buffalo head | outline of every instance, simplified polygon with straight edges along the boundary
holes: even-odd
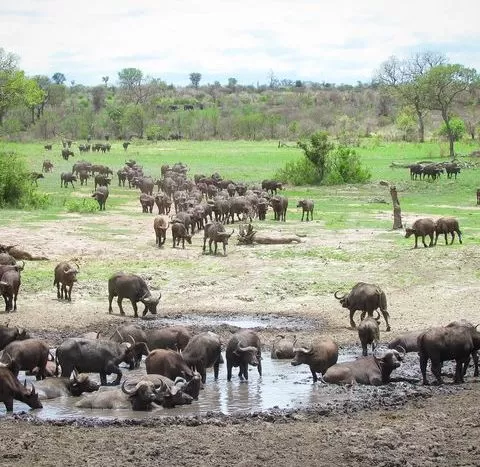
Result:
[[[69,390],[72,395],[76,397],[81,395],[84,392],[94,392],[98,390],[100,386],[99,384],[91,380],[88,375],[83,373],[79,374],[75,368],[72,374],[72,378],[69,385]]]
[[[154,298],[154,297],[147,293],[147,294],[143,296],[140,300],[145,306],[145,308],[143,312],[143,316],[144,316],[148,313],[146,312],[150,312],[153,314],[157,314],[157,306],[161,297],[161,293],[160,292],[158,298]]]
[[[241,347],[239,342],[237,347],[233,353],[247,363],[252,366],[259,366],[259,359],[261,358],[258,354],[258,348],[254,346]]]

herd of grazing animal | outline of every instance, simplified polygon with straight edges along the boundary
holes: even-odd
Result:
[[[58,397],[78,397],[77,408],[93,408],[147,410],[191,403],[200,396],[200,390],[207,382],[207,369],[213,368],[213,378],[218,380],[223,349],[225,353],[227,382],[233,379],[233,368],[238,368],[238,378],[248,381],[250,365],[262,376],[262,344],[256,331],[245,329],[235,332],[225,344],[215,332],[207,331],[194,335],[182,325],[147,330],[132,324],[118,327],[108,339],[99,334],[65,339],[55,350],[55,369],[51,371],[53,352],[44,340],[32,338],[25,329],[0,327],[0,401],[4,402],[7,411],[12,411],[14,398],[34,408],[42,408],[42,401]],[[297,339],[280,336],[272,343],[271,359],[290,359],[293,366],[308,364],[314,383],[320,380],[326,383],[379,385],[388,383],[393,371],[401,365],[406,352],[418,352],[422,384],[429,384],[426,373],[428,361],[438,384],[443,382],[441,371],[443,361],[454,360],[456,364],[454,382],[463,382],[471,358],[475,365],[474,376],[478,376],[478,350],[480,346],[480,332],[470,323],[461,320],[444,326],[401,335],[390,341],[388,349],[380,357],[377,347],[380,341],[380,316],[385,320],[386,331],[391,331],[386,296],[378,285],[359,282],[347,294],[335,295],[342,307],[349,310],[351,328],[357,328],[362,355],[354,360],[338,363],[339,347],[330,336],[313,336],[308,346],[297,346]],[[222,245],[224,257],[232,232],[227,232],[225,225],[249,218],[263,220],[268,206],[272,207],[275,220],[285,221],[289,198],[276,193],[284,187],[274,180],[264,180],[261,187],[248,187],[244,184],[222,179],[217,173],[209,177],[201,175],[190,181],[186,176],[187,168],[181,163],[162,167],[162,176],[158,179],[144,175],[140,166],[131,160],[117,173],[120,187],[128,181],[129,186],[140,189],[140,203],[144,213],[152,213],[155,204],[159,211],[153,222],[157,246],[164,246],[168,228],[172,231],[173,248],[190,242],[194,232],[204,230],[203,250],[216,255],[218,244]],[[161,295],[153,296],[145,280],[141,276],[121,272],[113,274],[108,281],[108,312],[113,313],[112,301],[116,296],[120,315],[125,315],[122,303],[124,298],[130,300],[136,319],[139,301],[145,306],[141,315],[156,314]],[[419,218],[406,232],[406,238],[415,235],[415,249],[419,237],[425,247],[436,245],[439,236],[443,234],[447,245],[449,233],[452,245],[456,233],[461,244],[461,232],[456,218],[446,217],[435,220]],[[61,185],[67,187],[79,178],[82,184],[92,175],[96,183],[93,196],[104,210],[113,171],[107,167],[82,162],[75,163],[72,173],[61,173]],[[0,254],[0,289],[6,305],[5,311],[15,311],[24,263],[20,265],[3,250]],[[64,261],[55,266],[54,279],[58,299],[69,301],[81,267]],[[302,208],[302,220],[313,221],[313,200],[298,200],[297,208]],[[119,364],[125,363],[131,371],[142,366],[144,356],[145,375],[125,378]],[[18,381],[20,370],[35,375],[37,382],[29,388]],[[90,379],[89,373],[98,373],[100,384]],[[361,311],[358,327],[354,320],[355,311]],[[42,168],[46,172],[54,167],[45,161]],[[107,390],[98,391],[100,386],[113,386]],[[109,383],[107,377],[115,374],[115,379]],[[153,194],[154,185],[158,187],[157,195]],[[430,245],[426,244],[425,237],[430,237]],[[173,203],[175,214],[169,214]]]

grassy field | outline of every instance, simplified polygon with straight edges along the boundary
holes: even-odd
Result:
[[[371,182],[364,185],[348,185],[328,187],[287,187],[286,193],[290,200],[290,210],[296,213],[296,200],[307,197],[315,200],[315,217],[323,221],[323,228],[330,229],[361,228],[391,228],[391,202],[388,189],[378,183],[382,180],[397,185],[402,211],[407,216],[426,215],[435,216],[450,215],[458,217],[463,227],[467,227],[472,234],[471,240],[475,240],[475,231],[479,230],[477,218],[476,191],[480,186],[478,170],[462,170],[457,180],[449,180],[444,176],[438,181],[411,181],[407,169],[389,167],[392,162],[409,163],[421,160],[446,161],[447,145],[436,143],[415,144],[411,143],[380,143],[375,140],[365,140],[358,152],[372,174]],[[49,158],[54,164],[54,172],[39,181],[39,190],[49,193],[52,202],[48,209],[39,211],[24,211],[20,214],[7,210],[0,211],[0,221],[4,225],[20,223],[34,227],[38,223],[60,218],[83,203],[89,203],[94,184],[90,181],[88,187],[76,185],[74,190],[60,187],[60,173],[71,169],[74,162],[81,159],[110,166],[115,171],[123,166],[125,159],[132,158],[144,167],[144,172],[155,177],[159,176],[161,165],[182,162],[188,165],[190,178],[199,173],[209,175],[216,171],[225,178],[252,183],[257,183],[266,178],[272,178],[275,172],[289,162],[304,156],[300,149],[293,147],[278,148],[276,141],[249,142],[245,141],[224,141],[194,142],[190,141],[146,143],[136,142],[125,153],[120,142],[114,141],[110,154],[94,153],[82,154],[74,147],[75,157],[66,162],[60,157],[61,148],[59,142],[53,142],[53,151],[44,151],[43,142],[29,143],[0,143],[0,151],[14,152],[25,159],[31,170],[40,171],[44,159]],[[138,191],[117,187],[115,175],[112,185],[107,209],[111,211],[120,210],[125,213],[126,207],[138,200]],[[467,154],[479,147],[459,143],[456,150],[461,154]],[[103,214],[96,212],[87,215],[91,235],[95,233],[95,216]],[[140,216],[142,212],[129,209],[132,218]]]

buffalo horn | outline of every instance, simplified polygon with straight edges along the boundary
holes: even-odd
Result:
[[[26,388],[26,383],[27,385],[26,379],[24,379],[24,388]]]
[[[339,291],[338,289],[334,294],[334,297],[339,300],[340,300],[346,296],[346,294],[342,295],[341,297],[337,296],[337,295]]]
[[[135,346],[136,344],[135,339],[130,335],[128,335],[129,338],[132,342],[132,346]]]
[[[73,377],[73,380],[76,382],[78,379],[78,372],[76,368],[74,368],[72,373]]]
[[[80,270],[80,267],[78,263],[76,261],[75,264],[77,267],[77,272],[81,271]]]
[[[123,337],[119,331],[117,327],[114,333],[110,339],[111,341],[114,338],[115,334],[118,334],[122,342],[123,342]],[[98,338],[98,333],[97,335],[97,340]]]
[[[130,391],[125,388],[125,385],[127,381],[125,380],[122,385],[122,391],[129,396],[133,396],[136,392],[136,388],[135,387],[132,391],[131,389]]]
[[[402,358],[404,357],[406,353],[406,349],[402,346],[401,345],[397,345],[396,348],[399,353],[400,353]]]
[[[36,394],[35,388],[32,382],[31,387],[32,385],[31,391],[32,392],[29,394],[34,395]]]

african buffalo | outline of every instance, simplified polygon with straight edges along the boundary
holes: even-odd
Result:
[[[286,213],[288,206],[288,198],[284,196],[276,195],[270,199],[270,203],[273,209],[274,213],[274,220],[281,221],[286,221]]]
[[[14,327],[8,327],[8,322],[6,326],[0,325],[0,350],[4,349],[10,342],[18,340],[23,340],[31,338],[26,330],[22,328]]]
[[[200,373],[202,383],[206,383],[206,369],[213,366],[214,370],[214,376],[215,380],[218,379],[219,367],[221,360],[221,341],[219,336],[212,332],[202,332],[192,337],[185,348],[182,352],[182,357],[189,366]]]
[[[17,311],[17,298],[21,281],[20,270],[11,269],[4,272],[0,277],[0,293],[3,297],[5,302],[5,312],[13,311]]]
[[[179,376],[188,380],[192,378],[194,374],[193,370],[189,366],[185,361],[180,353],[169,349],[155,349],[150,352],[145,361],[146,369],[147,374],[159,374],[167,377],[173,380]]]
[[[91,380],[88,375],[83,373],[79,374],[74,370],[71,377],[50,377],[38,382],[36,389],[40,400],[52,399],[59,397],[67,397],[71,396],[78,397],[84,392],[93,392],[98,390],[100,386],[99,384]]]
[[[159,248],[165,243],[166,237],[166,233],[168,229],[169,225],[169,217],[166,215],[160,215],[154,218],[154,228],[156,239],[156,244]]]
[[[209,244],[209,253],[212,254],[212,253],[217,254],[217,244],[221,242],[223,245],[223,252],[226,257],[226,246],[230,237],[234,233],[233,229],[229,235],[225,230],[224,225],[219,222],[208,223],[205,227],[204,232],[203,253],[206,249],[206,242],[208,238]],[[212,243],[214,243],[214,253],[212,250]]]
[[[465,327],[472,329],[477,328],[472,323],[464,319],[459,319],[461,320],[454,321],[448,324],[446,327],[464,326]],[[474,350],[471,355],[474,365],[474,377],[478,377],[479,375],[479,358],[477,350]],[[463,375],[464,377],[468,368],[469,362],[468,363],[464,365]]]
[[[160,293],[157,299],[153,297],[144,279],[137,275],[120,272],[111,276],[108,282],[109,298],[109,313],[113,313],[112,304],[113,297],[118,296],[117,302],[120,310],[120,315],[125,315],[122,305],[122,299],[127,298],[131,301],[134,312],[134,316],[138,318],[138,313],[137,302],[141,301],[144,305],[143,316],[145,316],[149,310],[153,314],[157,314],[157,306],[161,297]]]
[[[306,221],[313,220],[313,217],[314,203],[312,200],[308,199],[298,200],[297,208],[300,207],[302,208],[302,215],[301,222],[302,220],[303,222],[305,213],[306,213]],[[310,214],[310,218],[309,220],[309,216]]]
[[[282,190],[283,186],[281,182],[274,180],[263,180],[261,186],[263,191],[264,190],[265,190],[273,195],[274,193],[277,194],[277,190]]]
[[[295,335],[293,340],[290,342],[282,335],[278,335],[272,345],[271,354],[271,359],[290,359],[294,357],[294,349]]]
[[[116,329],[110,338],[111,341],[120,343],[123,342],[127,342],[133,338],[134,341],[139,343],[142,342],[147,343],[147,335],[145,331],[139,326],[131,324],[123,325],[116,328]],[[130,366],[130,370],[132,370],[139,367],[141,362],[142,358],[143,351],[141,347],[137,347],[137,353],[135,356],[134,360],[131,361]],[[150,349],[147,344],[148,353]]]
[[[152,213],[153,211],[153,207],[155,203],[155,199],[153,195],[148,194],[144,193],[141,193],[139,200],[142,208],[142,212],[145,213]]]
[[[338,358],[338,345],[330,337],[321,337],[313,340],[309,348],[305,348],[301,347],[293,349],[294,357],[291,363],[293,366],[297,366],[301,364],[307,364],[310,368],[314,383],[318,381],[317,373],[319,373],[323,376],[329,367],[330,367],[336,363]]]
[[[448,241],[447,234],[451,234],[451,240],[450,244],[453,244],[456,232],[458,236],[459,243],[462,244],[462,234],[459,228],[458,220],[452,217],[443,217],[438,219],[435,223],[435,241],[434,243],[436,246],[438,238],[440,234],[444,234],[445,244],[448,245]]]
[[[433,328],[424,332],[418,338],[420,365],[423,380],[423,384],[428,385],[428,380],[426,376],[427,361],[431,360],[431,370],[435,377],[438,384],[442,384],[441,368],[444,361],[455,360],[456,364],[454,382],[459,383],[464,383],[464,370],[468,365],[472,353],[480,349],[480,334],[475,327],[452,325],[454,326],[440,327]]]
[[[7,412],[13,412],[13,400],[16,399],[28,405],[33,409],[38,409],[43,407],[39,399],[34,387],[32,383],[32,388],[29,392],[25,386],[20,383],[17,378],[8,367],[2,366],[0,364],[0,402],[4,402]]]
[[[177,220],[174,220],[171,225],[173,244],[173,248],[179,246],[181,240],[182,242],[182,248],[185,249],[185,239],[189,244],[193,243],[191,241],[192,236],[188,232],[187,227],[186,229],[185,224]]]
[[[49,353],[49,347],[44,341],[37,339],[30,338],[30,339],[11,341],[4,349],[0,361],[1,362],[8,365],[12,365],[13,371],[17,377],[19,370],[27,370],[31,371],[37,368],[37,380],[45,378],[45,368],[47,364]]]
[[[76,264],[77,268],[72,267],[68,262],[61,262],[55,267],[54,274],[54,281],[53,285],[57,287],[57,299],[65,299],[71,302],[71,293],[73,285],[77,280],[77,275],[79,272],[80,267]]]
[[[75,188],[73,182],[76,181],[77,181],[77,176],[73,174],[68,172],[66,173],[61,173],[61,187],[63,187],[67,188],[69,183],[71,184],[72,188]]]
[[[227,381],[231,381],[232,373],[232,367],[239,367],[239,378],[242,379],[248,380],[248,365],[256,366],[260,376],[262,375],[261,354],[261,344],[258,336],[253,330],[242,330],[235,333],[228,342],[226,350],[227,372]]]
[[[368,352],[367,348],[370,344],[372,348],[372,352],[374,352],[380,338],[380,332],[379,328],[380,320],[380,315],[377,310],[377,317],[369,316],[364,318],[360,323],[358,327],[358,333],[362,348],[362,352],[363,356],[367,356]]]
[[[131,365],[139,351],[139,349],[143,349],[143,354],[148,355],[148,349],[144,342],[134,343],[125,342],[121,343],[100,339],[95,340],[79,338],[68,338],[57,349],[56,355],[57,361],[62,369],[61,377],[69,377],[74,369],[80,372],[88,373],[92,372],[100,374],[100,381],[102,386],[107,384],[107,375],[114,373],[118,376],[112,384],[117,385],[121,382],[122,373],[118,365],[122,362]]]
[[[155,406],[151,405],[157,400],[158,395],[153,382],[146,380],[140,380],[133,389],[125,389],[126,381],[123,382],[121,389],[103,389],[91,394],[83,396],[75,405],[76,407],[94,409],[130,409],[139,411],[142,410],[150,410]]]
[[[109,191],[107,186],[99,186],[97,190],[90,196],[94,198],[95,198],[99,205],[99,207],[100,211],[105,209],[105,205],[109,195]]]
[[[183,351],[187,345],[192,336],[192,334],[186,327],[177,325],[179,326],[169,326],[161,328],[149,329],[146,330],[147,342],[149,349],[153,350],[158,348],[163,349],[169,349],[179,351]]]
[[[419,331],[413,331],[401,334],[395,338],[391,340],[388,344],[388,348],[391,349],[402,350],[406,352],[418,352],[418,336],[424,332],[426,332],[423,330]]]
[[[425,237],[428,236],[430,237],[430,242],[428,246],[430,247],[434,246],[435,223],[432,219],[428,218],[422,218],[416,220],[413,224],[411,228],[406,228],[405,238],[409,238],[412,234],[415,236],[415,245],[414,249],[418,247],[418,238],[421,237],[424,247],[428,247],[425,241]]]
[[[387,310],[387,302],[385,294],[378,285],[362,282],[358,282],[349,293],[342,296],[337,296],[338,291],[334,293],[335,298],[339,300],[343,308],[347,308],[350,312],[350,324],[352,328],[356,327],[355,323],[353,319],[355,311],[359,310],[362,311],[361,318],[362,320],[367,312],[369,316],[373,316],[373,311],[379,308],[386,322],[386,331],[390,331],[389,318],[389,314]]]
[[[324,381],[328,383],[339,384],[352,384],[356,383],[360,384],[377,386],[389,383],[391,374],[393,370],[399,367],[404,355],[396,350],[392,349],[387,351],[381,358],[374,355],[360,357],[353,361],[341,363],[337,363],[329,368],[324,375]]]

